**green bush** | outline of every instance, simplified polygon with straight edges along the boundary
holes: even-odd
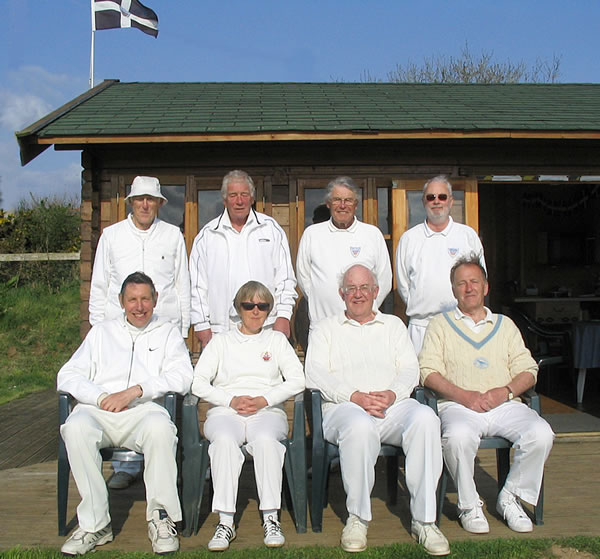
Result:
[[[79,208],[75,202],[57,197],[36,199],[31,195],[31,201],[22,200],[14,214],[9,214],[0,209],[0,253],[12,254],[17,253],[77,252],[81,249],[80,226],[81,222]],[[41,261],[39,262],[4,262],[0,264],[0,282],[10,286],[43,284],[55,288],[79,278],[79,263],[75,261]]]

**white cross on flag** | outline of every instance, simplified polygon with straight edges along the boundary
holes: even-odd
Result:
[[[157,38],[158,32],[158,18],[156,13],[137,0],[93,0],[93,10],[92,27],[93,31],[114,28],[125,28],[134,27]]]

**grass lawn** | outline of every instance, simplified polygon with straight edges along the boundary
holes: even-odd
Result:
[[[56,373],[80,344],[79,291],[79,283],[73,283],[56,291],[44,286],[11,288],[0,286],[0,404],[10,401],[36,391],[55,386]]]
[[[489,540],[479,542],[467,541],[451,543],[451,559],[511,559],[515,558],[548,559],[587,559],[600,558],[600,538],[584,537],[556,539],[535,539],[521,538]],[[337,547],[317,547],[270,549],[262,548],[229,550],[219,556],[235,559],[347,559],[351,556]],[[412,544],[400,544],[384,547],[371,547],[355,557],[362,559],[413,559],[430,557],[419,547]],[[0,557],[8,559],[57,559],[63,557],[58,550],[14,548],[0,553]],[[103,551],[94,552],[94,559],[149,559],[157,556],[151,553]],[[179,553],[174,556],[187,559],[198,558],[206,559],[217,556],[204,548]]]

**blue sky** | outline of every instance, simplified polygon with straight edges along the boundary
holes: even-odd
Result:
[[[600,3],[596,0],[559,1],[555,0],[409,0],[311,0],[263,1],[143,0],[159,17],[159,35],[156,39],[135,29],[96,31],[95,82],[113,78],[123,81],[360,81],[363,71],[383,79],[397,63],[416,62],[437,54],[458,55],[467,40],[473,54],[491,50],[497,60],[534,62],[538,58],[551,60],[554,55],[561,56],[561,82],[600,82]],[[90,0],[0,0],[0,189],[4,208],[14,208],[22,197],[56,195],[78,196],[80,188],[80,153],[49,150],[22,168],[14,133],[88,89],[90,48]]]

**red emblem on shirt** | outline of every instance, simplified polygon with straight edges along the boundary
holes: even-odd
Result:
[[[270,352],[267,351],[262,354],[262,357],[264,361],[268,361],[270,360],[272,356]]]

